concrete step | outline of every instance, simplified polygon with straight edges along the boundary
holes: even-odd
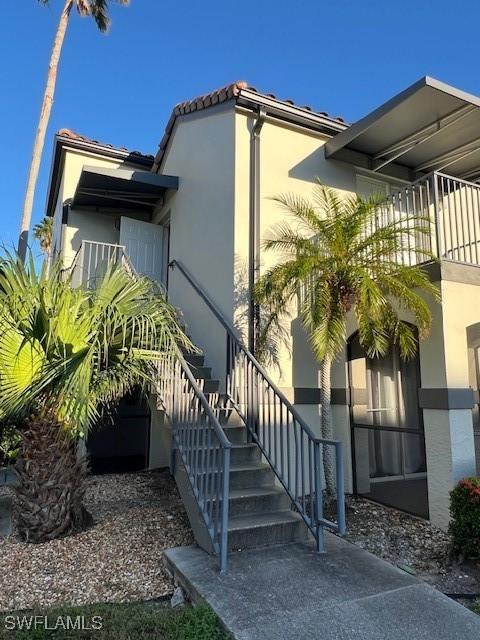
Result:
[[[238,414],[235,409],[227,408],[216,408],[216,416],[219,421],[221,425],[230,426],[236,426],[245,424],[242,419]]]
[[[210,394],[217,394],[220,385],[219,380],[211,379],[202,379],[200,377],[197,381],[199,385],[205,396],[207,396]],[[216,400],[211,401],[214,403]],[[195,377],[198,377],[195,375],[194,373]]]
[[[249,463],[251,464],[232,465],[230,469],[230,489],[241,489],[270,486],[274,485],[274,475],[269,465],[260,463]]]
[[[282,511],[289,511],[291,503],[286,493],[280,488],[272,486],[238,489],[231,489],[229,503],[229,517],[232,518],[245,515],[254,515],[270,513],[274,513]],[[215,503],[215,498],[212,503]]]
[[[270,545],[283,544],[305,540],[306,536],[306,530],[300,516],[292,511],[285,510],[281,511],[236,516],[229,519],[229,550],[236,550]]]
[[[230,460],[232,466],[239,465],[260,463],[261,459],[261,453],[259,447],[254,443],[243,443],[239,444],[233,444],[231,451],[231,456]]]
[[[184,351],[184,357],[187,362],[188,363],[193,366],[201,367],[204,366],[205,358],[206,357],[202,354],[197,354],[185,353]]]
[[[231,518],[243,515],[283,511],[289,509],[290,505],[290,501],[286,493],[280,488],[273,486],[257,487],[239,489],[233,489],[230,491],[229,512]]]
[[[233,444],[231,449],[230,458],[231,466],[239,467],[248,466],[253,466],[258,465],[261,461],[261,453],[257,445],[253,443],[241,443],[239,444]],[[199,433],[193,442],[194,447],[198,447],[198,455],[200,459],[206,459],[208,453],[211,461],[212,452],[216,450],[218,453],[218,449],[213,448],[211,444],[217,442],[211,434],[206,435],[204,439],[204,433]],[[205,444],[202,442],[205,438]]]
[[[224,426],[223,429],[226,436],[232,444],[245,444],[247,441],[247,432],[246,428],[243,424],[241,425]]]
[[[193,375],[197,380],[207,379],[211,379],[212,375],[211,368],[206,366],[199,366],[191,365],[190,368]]]

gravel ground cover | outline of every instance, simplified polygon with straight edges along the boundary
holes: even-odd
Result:
[[[480,565],[476,563],[457,564],[449,558],[448,534],[432,526],[429,522],[390,508],[359,498],[348,497],[347,502],[347,530],[346,539],[413,574],[447,594],[480,594]],[[468,599],[459,599],[468,604]]]
[[[163,567],[162,554],[164,549],[193,543],[193,538],[183,506],[173,480],[167,472],[97,475],[90,478],[85,503],[94,518],[94,525],[84,532],[42,545],[25,545],[11,536],[0,540],[0,611],[6,611],[68,604],[73,606],[101,602],[126,602],[152,600],[173,594],[173,583]],[[348,497],[347,502],[347,540],[412,573],[447,594],[480,594],[480,566],[476,564],[456,564],[449,559],[448,535],[425,521],[364,499]],[[0,486],[0,499],[10,494],[11,488]]]
[[[162,551],[170,547],[192,544],[193,538],[181,500],[174,483],[167,472],[117,474],[90,477],[85,504],[95,520],[92,527],[76,535],[38,545],[20,543],[13,535],[0,540],[0,611],[6,611],[63,604],[80,605],[97,602],[123,602],[155,599],[172,594],[173,585],[163,566]],[[10,490],[2,487],[2,495]]]

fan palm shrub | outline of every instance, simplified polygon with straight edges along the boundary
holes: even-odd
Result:
[[[83,526],[86,515],[82,505],[87,469],[85,460],[79,453],[78,443],[98,421],[101,415],[136,385],[147,385],[153,380],[157,361],[188,342],[177,322],[174,310],[147,278],[132,279],[121,266],[110,265],[96,290],[74,289],[57,261],[49,271],[45,267],[37,274],[31,255],[25,266],[19,258],[10,256],[0,265],[0,418],[18,425],[21,435],[21,446],[16,468],[19,481],[16,491],[16,522],[19,535],[23,540],[38,542],[52,539]]]
[[[357,322],[360,342],[369,357],[384,356],[392,344],[398,345],[402,358],[411,358],[417,350],[417,334],[411,324],[403,319],[405,313],[413,319],[418,329],[418,337],[423,340],[429,333],[432,320],[430,308],[422,292],[439,301],[439,291],[420,267],[403,264],[402,256],[407,252],[423,260],[434,257],[423,247],[428,243],[421,238],[430,232],[430,220],[412,215],[400,222],[379,223],[379,210],[385,203],[379,196],[366,200],[356,196],[340,198],[335,191],[317,183],[311,200],[294,194],[280,195],[273,198],[292,220],[279,224],[263,244],[265,250],[279,253],[279,261],[258,280],[255,293],[256,300],[266,311],[266,319],[259,331],[258,350],[261,354],[269,337],[290,313],[298,296],[300,313],[314,353],[319,362],[321,394],[321,436],[330,439],[333,434],[331,411],[331,363],[345,349],[347,315],[352,312]],[[325,446],[324,459],[327,494],[335,494],[333,453]]]

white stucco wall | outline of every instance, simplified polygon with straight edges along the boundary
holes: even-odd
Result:
[[[261,131],[260,170],[261,180],[260,235],[264,240],[272,227],[287,219],[286,214],[269,198],[280,193],[291,192],[310,197],[315,179],[345,195],[357,192],[357,175],[368,174],[348,164],[325,159],[323,149],[326,140],[324,136],[296,129],[282,123],[266,121]],[[421,383],[423,388],[468,388],[468,368],[466,326],[478,321],[480,305],[471,303],[480,296],[478,286],[443,281],[442,286],[443,306],[430,302],[433,316],[432,335],[420,344]],[[425,409],[424,413],[431,517],[436,524],[445,527],[448,521],[448,494],[455,482],[464,475],[473,471],[473,435],[470,410],[452,410],[448,411]],[[239,112],[236,117],[235,232],[235,257],[237,270],[246,276],[248,260],[249,162],[252,117]],[[296,308],[292,308],[292,316],[286,321],[286,328],[291,335],[290,349],[282,349],[280,360],[280,373],[271,368],[271,373],[280,387],[319,387],[318,366],[306,339]],[[352,490],[350,439],[350,423],[348,407],[336,404],[333,408],[336,436],[344,442],[346,466],[345,478],[347,490]],[[337,388],[348,388],[348,373],[345,353],[334,365],[332,373],[332,387]],[[315,431],[319,430],[319,407],[299,407]],[[283,257],[261,251],[261,272]],[[354,322],[349,319],[348,336],[356,329]],[[399,184],[391,181],[386,190],[395,189]],[[236,312],[241,316],[246,312],[244,304]]]
[[[179,191],[172,195],[158,212],[156,219],[170,215],[170,260],[177,259],[190,271],[227,318],[232,319],[233,306],[234,249],[233,242],[234,164],[234,112],[232,108],[222,110],[210,109],[195,117],[178,120],[161,168],[161,173],[180,176]],[[204,352],[215,376],[222,380],[225,370],[225,335],[221,327],[177,269],[169,272],[169,299],[184,315],[188,333]]]

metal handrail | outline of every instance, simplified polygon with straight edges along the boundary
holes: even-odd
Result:
[[[247,357],[265,378],[269,377],[262,366],[249,350],[244,347],[236,329],[229,323],[215,304],[204,291],[196,279],[186,269],[179,261],[174,259],[168,264],[173,269],[176,265],[187,280],[210,309],[216,318],[224,328],[228,334],[237,344],[243,348]],[[308,425],[303,420],[296,409],[291,404],[283,393],[273,381],[269,381],[278,396],[285,404],[289,404],[293,413],[298,421],[303,423],[305,429],[309,434],[312,439],[318,439]]]
[[[228,398],[244,422],[251,438],[258,446],[305,523],[314,536],[319,551],[324,551],[324,528],[328,528],[341,534],[345,533],[345,510],[342,443],[339,441],[317,437],[309,426],[272,380],[262,366],[243,344],[236,331],[197,281],[177,259],[170,262],[170,268],[177,267],[225,330],[227,343],[226,391]],[[330,446],[335,449],[335,476],[337,493],[336,522],[324,517],[323,502],[323,461]]]
[[[156,389],[166,414],[171,422],[173,440],[182,460],[194,495],[211,540],[214,551],[219,556],[221,572],[227,569],[228,549],[229,484],[230,470],[230,450],[232,446],[201,389],[195,379],[186,361],[178,348],[177,352],[159,362]],[[172,455],[172,472],[175,459]]]
[[[227,567],[230,458],[231,444],[178,346],[172,352],[156,363],[157,371],[155,390],[171,423],[172,431],[172,462],[175,446],[183,462],[190,485],[211,540],[213,549],[219,556],[220,570],[225,571]],[[78,285],[95,286],[97,280],[105,274],[106,267],[113,261],[121,265],[134,280],[140,277],[126,252],[125,246],[91,241],[83,241],[73,260],[70,268],[73,285],[78,274]]]

